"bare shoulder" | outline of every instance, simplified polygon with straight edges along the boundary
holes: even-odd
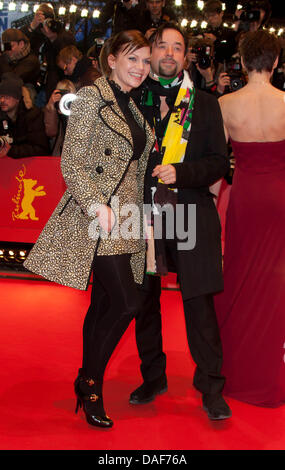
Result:
[[[221,110],[224,117],[232,108],[232,107],[236,105],[234,104],[236,101],[236,96],[234,96],[237,92],[233,93],[230,93],[222,96],[218,99]]]
[[[221,107],[225,108],[232,105],[232,104],[240,101],[244,96],[245,95],[244,88],[241,88],[240,90],[230,93],[224,95],[219,98],[219,102]]]

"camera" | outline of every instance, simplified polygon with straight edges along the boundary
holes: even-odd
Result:
[[[202,69],[206,69],[210,67],[211,65],[211,58],[212,60],[211,53],[211,46],[207,45],[196,45],[193,47],[191,52],[197,55],[197,62],[198,66]]]
[[[96,38],[95,41],[95,47],[97,56],[99,57],[101,50],[104,44],[104,39],[102,38]]]
[[[260,11],[262,10],[266,13],[260,25],[265,25],[268,21],[271,15],[271,6],[269,0],[250,0],[245,6],[242,10],[240,17],[234,16],[234,20],[240,21],[239,26],[239,31],[244,31],[246,32],[250,30],[250,25],[255,22],[258,23],[261,21],[261,15]]]
[[[258,10],[253,10],[249,8],[242,12],[240,16],[240,21],[247,22],[252,22],[259,21],[260,19],[260,11]]]
[[[69,93],[69,91],[65,89],[58,89],[58,92],[56,92],[62,96],[64,96],[64,95]]]
[[[6,144],[12,144],[13,142],[13,138],[9,136],[9,126],[7,118],[6,113],[1,110],[0,111],[0,134],[2,134],[0,137],[0,152]]]
[[[48,66],[46,61],[44,60],[40,65],[40,72],[37,80],[36,87],[39,91],[43,86],[45,86],[47,79],[47,74]]]
[[[52,32],[57,33],[58,33],[62,30],[63,26],[62,22],[58,20],[56,20],[52,18],[46,18],[44,22],[40,24],[40,27],[43,27],[44,25],[49,28]]]
[[[237,91],[246,85],[246,81],[245,76],[242,70],[242,66],[240,62],[241,61],[233,61],[228,63],[226,68],[226,72],[230,78],[230,85],[229,87],[231,92]]]

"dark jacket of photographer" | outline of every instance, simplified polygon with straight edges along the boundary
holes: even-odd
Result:
[[[45,129],[43,119],[43,113],[41,109],[35,108],[27,109],[24,102],[22,98],[19,103],[16,120],[14,123],[7,115],[7,114],[0,111],[0,135],[7,134],[14,139],[10,149],[7,154],[9,157],[16,158],[21,158],[35,156],[45,156],[50,154],[48,139],[45,133]],[[5,132],[3,128],[3,121],[7,121],[8,125],[8,130]]]
[[[26,35],[30,42],[31,50],[37,57],[38,55],[41,47],[44,43],[46,39],[45,35],[41,32],[41,28],[37,27],[36,29],[32,29],[29,24],[28,24],[19,29]]]
[[[4,52],[0,57],[0,79],[2,74],[8,72],[12,72],[22,79],[25,84],[29,83],[35,85],[37,81],[39,75],[40,69],[40,64],[38,59],[35,54],[29,51],[27,54],[23,54],[23,56],[15,60],[10,60],[8,56]]]
[[[58,67],[56,63],[56,58],[60,50],[69,45],[75,45],[76,41],[72,33],[64,30],[59,32],[57,37],[52,43],[47,37],[43,46],[42,51],[42,56],[45,60],[47,64],[47,71],[45,87],[46,95],[46,100],[48,101],[59,80],[63,77],[62,71]]]
[[[75,86],[77,91],[84,86],[89,86],[93,85],[95,80],[101,76],[97,69],[94,68],[92,64],[92,60],[86,56],[83,56],[76,64],[72,75],[67,75],[66,78],[70,80]]]
[[[100,31],[103,35],[109,26],[112,26],[112,33],[115,34],[121,31],[125,30],[138,29],[138,19],[139,11],[138,6],[132,7],[128,9],[121,3],[116,0],[107,0],[101,12],[99,20],[100,21],[99,26]]]
[[[175,14],[171,9],[163,7],[161,16],[159,20],[155,22],[154,21],[151,17],[150,11],[146,9],[142,10],[140,14],[138,28],[141,32],[145,33],[150,29],[159,27],[161,24],[172,21],[176,21],[177,19]]]

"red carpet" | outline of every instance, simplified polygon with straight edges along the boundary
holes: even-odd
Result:
[[[128,404],[129,393],[141,383],[138,358],[134,338],[134,324],[132,323],[116,350],[108,367],[105,379],[105,403],[107,412],[115,421],[114,427],[109,430],[96,429],[86,423],[83,414],[74,415],[75,399],[73,395],[73,382],[81,361],[81,331],[83,319],[88,306],[90,292],[82,292],[41,281],[1,279],[0,284],[1,306],[1,369],[0,402],[1,415],[0,426],[0,450],[125,450],[129,449],[156,450],[170,449],[179,450],[238,450],[285,449],[285,407],[277,409],[264,409],[229,400],[233,413],[232,419],[216,423],[210,422],[202,409],[200,396],[192,387],[193,364],[187,348],[182,307],[179,293],[175,291],[164,291],[162,297],[164,346],[168,360],[167,371],[169,383],[169,391],[148,405],[132,406]]]

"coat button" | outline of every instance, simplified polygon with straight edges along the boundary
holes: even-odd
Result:
[[[96,169],[96,172],[99,174],[103,173],[103,167],[102,166],[98,166]]]
[[[110,148],[106,148],[105,150],[105,154],[106,156],[110,156],[112,152]]]

